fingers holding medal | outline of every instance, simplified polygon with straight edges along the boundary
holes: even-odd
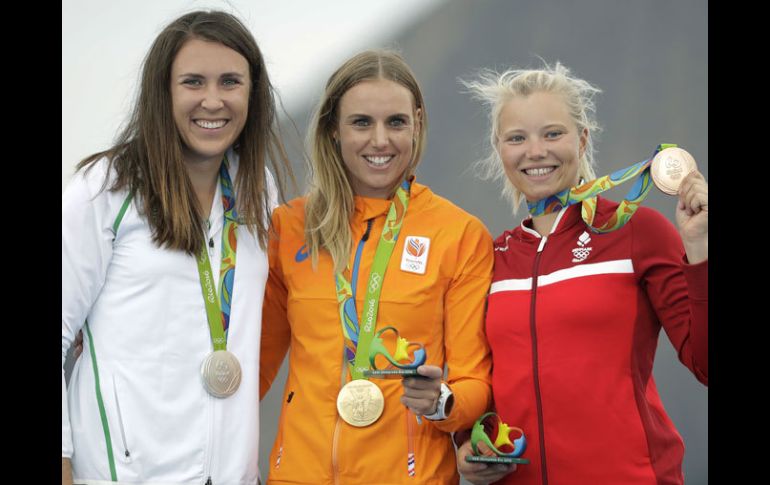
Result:
[[[678,193],[678,202],[675,217],[690,265],[708,259],[708,185],[701,173],[696,170],[691,173],[683,180]]]
[[[672,146],[659,151],[653,159],[651,166],[651,174],[653,181],[660,190],[669,195],[677,196],[676,219],[677,225],[689,259],[691,263],[698,262],[707,259],[708,215],[708,185],[702,173],[698,171],[695,159],[686,151],[676,146]]]
[[[678,196],[678,202],[677,209],[683,211],[688,216],[693,216],[703,210],[707,211],[708,203],[708,188],[704,177],[698,170],[694,158],[684,149],[673,146],[659,151],[653,159],[650,168],[653,181],[658,188],[666,194]]]
[[[703,211],[708,211],[708,186],[706,180],[699,171],[695,170],[687,175],[680,186],[678,192],[678,209],[684,212],[686,216],[691,217]]]

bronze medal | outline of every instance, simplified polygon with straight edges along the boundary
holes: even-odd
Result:
[[[220,398],[224,398],[228,397],[236,392],[241,381],[241,367],[235,355],[226,350],[217,350],[208,355],[204,360],[201,366],[201,375],[204,387],[211,395]]]
[[[650,172],[654,183],[661,191],[669,195],[676,195],[683,179],[691,172],[696,170],[697,166],[693,157],[686,151],[677,147],[671,147],[660,151],[653,159]]]
[[[384,396],[378,386],[372,382],[364,379],[358,379],[349,382],[343,386],[338,395],[337,400],[337,409],[340,416],[345,422],[353,426],[360,427],[365,427],[377,421],[383,412],[384,406]]]

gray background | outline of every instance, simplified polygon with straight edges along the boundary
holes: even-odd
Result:
[[[487,121],[480,104],[464,94],[456,78],[469,78],[481,67],[539,67],[538,55],[550,63],[560,60],[577,74],[603,90],[596,98],[597,116],[604,129],[595,143],[599,174],[603,175],[648,158],[658,143],[674,141],[692,154],[708,180],[708,79],[707,6],[705,0],[673,1],[654,0],[642,2],[599,0],[530,2],[503,0],[454,0],[409,27],[382,46],[398,48],[414,70],[423,89],[429,121],[427,150],[417,174],[418,180],[483,220],[494,237],[519,223],[524,214],[513,216],[506,201],[499,197],[498,184],[477,179],[469,166],[486,151]],[[708,484],[708,392],[680,362],[665,333],[661,333],[653,374],[666,410],[682,435],[686,448],[684,467],[686,484]],[[285,364],[270,392],[262,402],[261,467],[268,463],[286,375]],[[675,200],[653,189],[645,202],[674,221]],[[314,97],[305,109],[289,113],[304,134]],[[628,184],[609,192],[609,197],[619,201],[629,188]]]
[[[364,48],[381,46],[398,48],[415,71],[424,91],[429,122],[428,143],[417,179],[481,219],[494,236],[518,224],[524,215],[513,216],[507,202],[499,197],[499,185],[477,179],[469,166],[485,153],[487,122],[480,104],[461,92],[457,77],[470,78],[479,68],[539,67],[539,56],[551,63],[559,59],[576,74],[604,90],[597,98],[597,116],[604,130],[596,139],[598,174],[604,174],[647,158],[659,142],[674,142],[690,151],[708,180],[708,83],[707,2],[703,0],[649,0],[642,2],[607,0],[558,1],[450,0],[411,18],[411,23],[400,23],[400,28],[359,44],[320,70],[301,92],[293,93],[288,112],[303,135],[312,109],[327,77],[347,55]],[[708,392],[681,363],[664,333],[659,342],[654,374],[664,405],[685,440],[685,478],[688,485],[708,484]],[[273,387],[261,404],[260,466],[265,479],[270,450],[275,435],[286,372],[285,363]],[[644,205],[654,207],[673,221],[675,200],[652,190]],[[284,124],[302,188],[304,171],[299,138],[289,124]],[[628,189],[627,185],[608,193],[610,197],[619,200]],[[164,22],[176,15],[166,15]]]

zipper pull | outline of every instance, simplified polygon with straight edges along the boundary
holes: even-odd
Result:
[[[548,236],[543,236],[541,239],[537,252],[538,253],[542,252],[548,238]]]
[[[291,391],[288,396],[287,401],[287,403],[290,403],[293,397],[294,393],[294,391]]]
[[[207,479],[207,482],[206,480],[205,485],[213,485],[210,475]]]
[[[367,222],[367,227],[365,232],[361,240],[362,242],[368,241],[368,240],[373,223],[373,219],[368,219]]]

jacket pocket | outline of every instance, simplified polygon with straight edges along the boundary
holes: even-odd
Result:
[[[126,428],[123,414],[121,408],[116,377],[113,374],[112,379],[112,383],[113,397],[115,405],[115,414],[118,425],[118,434],[120,438],[120,442],[116,444],[119,449],[117,454],[124,463],[132,463],[132,457],[126,434]]]
[[[274,469],[279,469],[281,460],[283,453],[283,432],[284,424],[288,406],[293,398],[294,394],[294,391],[290,391],[288,395],[286,400],[283,402],[280,419],[278,433],[278,438],[276,441],[277,448],[276,457],[274,464]]]

